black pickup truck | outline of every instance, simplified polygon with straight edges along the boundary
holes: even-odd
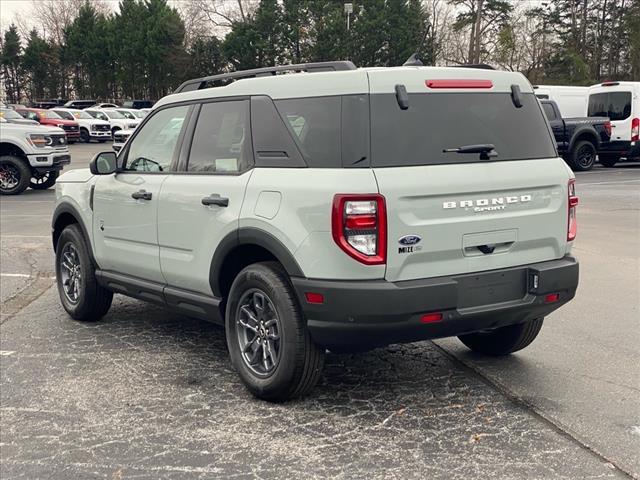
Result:
[[[594,117],[562,118],[556,102],[549,100],[541,100],[540,103],[552,129],[558,148],[558,152],[574,171],[584,171],[592,169],[596,160],[596,156],[602,145],[610,141],[611,133],[611,124],[608,117]]]

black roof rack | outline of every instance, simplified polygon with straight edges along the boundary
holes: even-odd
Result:
[[[173,93],[178,93],[197,90],[207,88],[207,84],[218,81],[235,80],[255,77],[276,75],[277,73],[290,71],[299,72],[313,72],[340,71],[355,70],[356,66],[350,61],[333,61],[329,62],[323,62],[283,65],[233,72],[199,78],[186,81],[177,88]]]
[[[479,64],[466,64],[454,65],[454,67],[465,68],[483,69],[488,70],[497,70],[492,66],[487,64],[481,63]]]

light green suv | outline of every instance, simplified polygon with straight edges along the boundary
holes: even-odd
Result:
[[[282,66],[214,76],[185,82],[175,93],[160,100],[116,157],[112,151],[98,154],[87,170],[72,170],[59,179],[52,231],[61,304],[75,320],[96,321],[108,312],[114,292],[168,306],[177,312],[224,324],[232,362],[249,391],[261,398],[278,402],[309,392],[320,378],[325,351],[360,351],[389,344],[456,335],[472,350],[490,355],[504,355],[526,347],[538,334],[544,317],[574,297],[578,282],[578,262],[569,254],[576,234],[576,198],[573,174],[557,153],[550,130],[529,82],[519,73],[469,68],[405,67],[358,69],[350,61]]]

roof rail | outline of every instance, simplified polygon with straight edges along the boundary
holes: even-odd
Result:
[[[487,64],[481,63],[478,64],[466,64],[454,65],[454,67],[463,68],[486,69],[484,70],[497,70],[492,66]]]
[[[179,86],[173,93],[178,93],[197,90],[207,88],[207,84],[218,81],[233,80],[263,76],[268,76],[275,75],[280,72],[285,72],[289,71],[298,72],[313,72],[340,71],[355,70],[356,66],[350,61],[333,61],[329,62],[323,62],[283,65],[233,72],[199,78],[186,81]]]

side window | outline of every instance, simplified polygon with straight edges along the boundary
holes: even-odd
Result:
[[[545,114],[548,120],[551,121],[556,120],[556,115],[552,105],[547,103],[543,103],[542,106]]]
[[[299,141],[304,156],[310,167],[342,167],[341,152],[341,97],[318,97],[312,98],[275,100],[276,106],[284,120],[289,126]]]
[[[190,106],[180,106],[160,110],[144,125],[130,143],[123,170],[130,171],[160,172],[169,170],[183,125]]]
[[[251,148],[251,137],[249,125],[249,101],[245,100],[208,103],[202,105],[194,133],[187,167],[187,171],[194,172],[238,172],[244,170],[251,162],[252,153]]]

